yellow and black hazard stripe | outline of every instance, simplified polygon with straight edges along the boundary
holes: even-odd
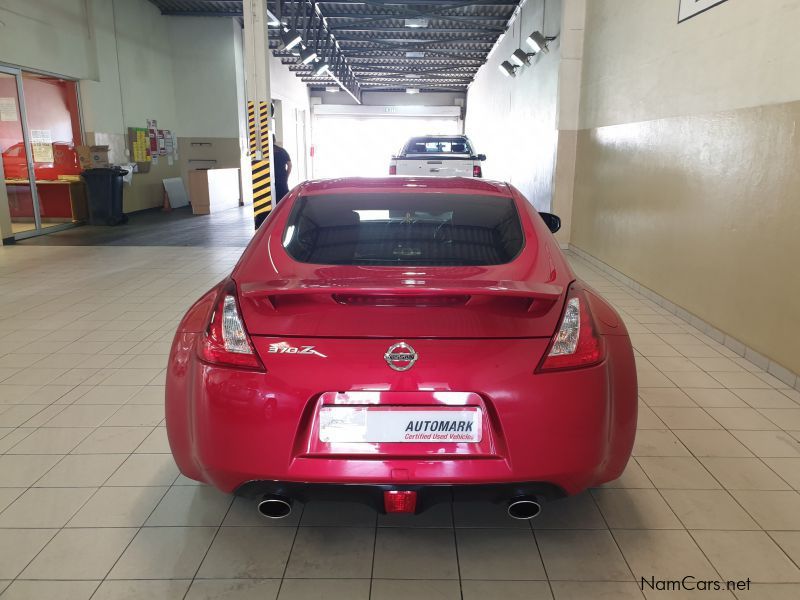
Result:
[[[259,109],[259,128],[262,156],[266,161],[269,156],[269,119],[270,117],[268,103],[264,101],[261,101]]]
[[[252,160],[251,165],[254,215],[256,229],[257,229],[272,209],[271,184],[270,164],[268,160]]]
[[[267,102],[259,102],[259,128],[261,152],[262,156],[261,160],[253,160],[251,164],[255,227],[258,228],[272,209],[271,182],[269,140],[269,107]]]
[[[247,101],[247,108],[248,129],[249,137],[249,156],[255,156],[257,148],[257,134],[255,110],[255,103],[252,101]]]

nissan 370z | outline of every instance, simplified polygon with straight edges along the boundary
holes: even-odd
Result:
[[[253,497],[263,515],[275,518],[289,515],[294,501],[341,498],[364,501],[388,512],[416,513],[441,500],[479,498],[505,504],[511,517],[532,518],[543,503],[620,477],[630,455],[636,428],[637,388],[633,354],[627,330],[615,310],[572,271],[551,231],[558,228],[558,217],[537,211],[512,185],[473,179],[394,177],[382,179],[346,179],[309,182],[294,188],[259,228],[232,273],[193,305],[179,324],[170,353],[166,392],[168,438],[176,461],[184,475],[232,493]]]

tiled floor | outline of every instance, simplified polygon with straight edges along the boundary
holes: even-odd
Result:
[[[357,505],[311,504],[276,524],[259,518],[251,504],[181,478],[168,453],[162,418],[163,369],[174,325],[189,303],[221,277],[237,259],[239,248],[123,247],[58,247],[23,245],[0,249],[0,586],[2,598],[117,599],[202,598],[429,599],[735,598],[764,600],[800,597],[800,394],[575,258],[575,268],[620,309],[633,336],[640,379],[641,411],[634,458],[620,480],[549,506],[533,523],[510,521],[500,508],[475,504],[442,505],[416,518],[384,517]],[[675,579],[688,575],[706,580],[752,580],[750,592],[640,592],[638,578]]]
[[[24,240],[19,243],[25,246],[90,246],[105,245],[128,246],[201,246],[208,247],[245,246],[252,236],[254,228],[252,206],[222,210],[208,215],[194,215],[188,206],[165,213],[157,209],[130,214],[128,224],[116,226],[79,226]]]

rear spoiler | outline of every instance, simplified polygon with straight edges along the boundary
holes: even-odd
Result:
[[[531,300],[530,311],[541,309],[543,304],[550,305],[559,299],[563,292],[563,286],[544,283],[530,283],[513,281],[451,280],[422,281],[414,284],[407,279],[400,281],[370,280],[357,280],[281,280],[245,283],[238,286],[241,296],[248,299],[257,299],[275,309],[275,305],[271,298],[277,297],[319,295],[395,296],[400,297],[423,295],[428,296],[478,296],[522,298]]]

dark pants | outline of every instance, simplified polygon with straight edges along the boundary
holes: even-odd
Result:
[[[273,203],[273,207],[289,192],[288,181],[276,181],[275,186],[275,200]]]

